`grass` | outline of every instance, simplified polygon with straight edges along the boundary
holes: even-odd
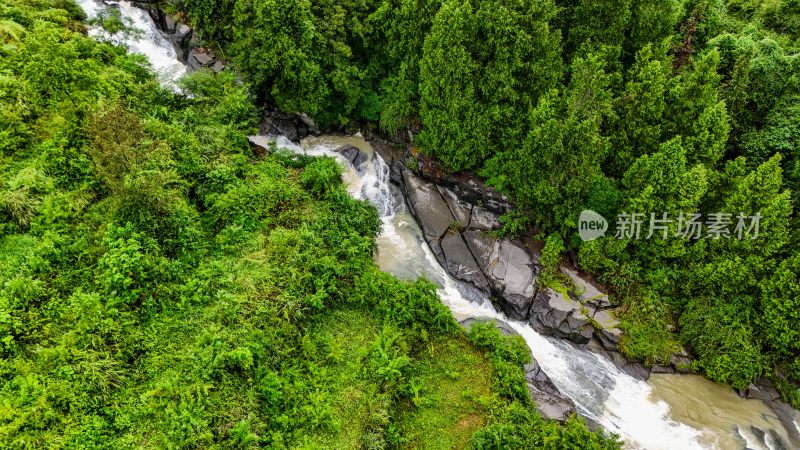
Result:
[[[333,432],[321,433],[310,436],[305,445],[306,448],[323,448],[352,449],[361,448],[361,437],[366,427],[371,407],[370,401],[377,394],[377,386],[361,376],[362,360],[366,355],[370,345],[381,328],[379,320],[369,312],[358,309],[337,309],[325,314],[307,334],[313,337],[318,347],[324,349],[324,358],[328,361],[329,391],[337,424]]]
[[[412,383],[418,387],[418,391],[412,395],[412,399],[401,404],[398,419],[398,427],[401,435],[408,439],[404,447],[411,449],[459,449],[466,448],[473,433],[486,424],[486,411],[483,406],[491,393],[492,364],[482,352],[474,347],[464,335],[436,343],[432,349],[428,348],[419,364],[417,375]]]

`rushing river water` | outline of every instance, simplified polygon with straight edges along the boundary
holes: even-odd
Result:
[[[332,137],[309,138],[298,146],[281,137],[276,138],[279,145],[298,152],[337,157],[346,168],[344,177],[351,194],[374,204],[380,212],[384,230],[377,240],[376,261],[383,270],[405,279],[425,277],[437,284],[442,301],[450,308],[456,318],[483,317],[505,321],[525,339],[538,362],[562,392],[574,400],[580,413],[621,436],[628,449],[762,449],[780,450],[774,435],[789,443],[787,431],[772,411],[759,401],[741,399],[733,391],[698,376],[655,375],[647,382],[637,380],[618,370],[610,361],[566,341],[548,338],[539,334],[526,323],[509,320],[479,292],[451,278],[438,263],[425,242],[416,221],[407,211],[402,193],[389,183],[389,168],[361,137]],[[164,84],[172,87],[187,68],[177,60],[175,49],[159,31],[147,13],[124,1],[103,3],[95,0],[77,0],[91,19],[109,8],[118,8],[123,19],[141,31],[140,35],[125,38],[122,43],[131,51],[146,55]],[[371,157],[360,169],[353,167],[333,150],[343,144],[355,145]],[[103,39],[103,30],[92,26],[90,34]]]

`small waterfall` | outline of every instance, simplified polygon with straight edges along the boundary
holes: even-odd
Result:
[[[145,10],[135,7],[128,1],[111,1],[105,2],[98,0],[76,0],[87,15],[89,21],[98,18],[102,13],[117,9],[123,22],[138,31],[129,36],[122,36],[120,44],[125,45],[131,52],[145,55],[158,75],[161,83],[174,89],[176,81],[186,73],[186,66],[178,61],[176,51],[173,45],[158,28],[150,16]],[[89,34],[95,38],[114,41],[101,27],[96,25],[89,27]]]
[[[372,202],[378,209],[383,223],[383,231],[378,240],[378,252],[392,257],[389,264],[383,264],[379,258],[380,267],[403,278],[426,277],[438,285],[440,297],[457,318],[480,317],[504,321],[525,339],[537,360],[561,391],[574,400],[581,414],[599,423],[609,430],[621,434],[629,448],[664,449],[700,449],[700,431],[670,419],[668,405],[650,400],[651,388],[647,383],[635,379],[617,369],[610,361],[566,341],[548,338],[539,334],[526,323],[511,320],[496,309],[484,295],[470,286],[453,279],[438,262],[423,239],[421,231],[406,210],[404,201],[398,189],[390,183],[390,169],[384,160],[362,141],[362,151],[371,152],[366,167],[353,168],[346,159],[333,150],[338,146],[352,141],[343,142],[338,138],[307,140],[302,147],[280,137],[276,139],[278,146],[310,155],[335,157],[347,168],[345,179],[353,196]]]

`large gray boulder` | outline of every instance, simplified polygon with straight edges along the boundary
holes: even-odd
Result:
[[[447,233],[441,242],[441,246],[448,272],[458,279],[464,281],[469,282],[485,293],[490,293],[491,289],[488,281],[482,270],[478,265],[460,233]]]
[[[448,188],[437,186],[442,196],[445,200],[456,221],[460,224],[462,228],[467,228],[471,221],[473,206],[457,197],[455,193]]]
[[[568,397],[562,394],[539,365],[534,358],[531,363],[525,366],[528,391],[533,399],[539,412],[544,418],[557,420],[562,422],[568,419],[572,415],[576,413],[576,407],[573,401]]]
[[[605,309],[613,307],[608,295],[602,288],[595,283],[581,276],[575,269],[562,265],[559,268],[561,272],[569,278],[572,283],[574,293],[582,303],[591,305],[596,309]]]
[[[502,309],[512,318],[518,320],[527,320],[532,302],[536,292],[536,285],[537,275],[536,268],[529,254],[521,244],[507,239],[498,239],[488,236],[485,232],[476,230],[468,230],[463,233],[465,240],[475,259],[489,280],[495,293],[499,296]]]
[[[455,219],[435,185],[418,177],[408,170],[403,170],[403,176],[404,184],[409,207],[419,223],[425,238],[434,253],[440,261],[443,259],[442,250],[440,241],[450,226],[454,223]]]
[[[590,318],[594,311],[582,305],[577,301],[562,293],[551,289],[546,288],[540,290],[535,297],[531,310],[529,322],[533,328],[543,334],[569,339],[576,343],[585,344],[592,338],[594,331]]]
[[[334,150],[334,152],[341,154],[352,166],[358,170],[361,166],[367,162],[368,158],[367,154],[356,147],[348,144],[339,147]]]

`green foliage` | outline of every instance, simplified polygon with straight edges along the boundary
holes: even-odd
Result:
[[[540,263],[541,267],[541,271],[539,279],[543,286],[555,287],[559,284],[558,277],[560,272],[559,267],[562,252],[565,250],[563,240],[559,234],[550,234],[545,240],[541,253]]]
[[[743,389],[756,380],[763,374],[765,367],[760,349],[753,341],[753,329],[740,314],[728,305],[722,305],[714,310],[699,302],[693,302],[687,308],[681,319],[681,336],[697,353],[699,357],[698,363],[710,379],[731,385],[736,388]]]
[[[555,5],[549,2],[537,3],[514,2],[510,3],[481,0],[474,3],[449,1],[442,4],[426,37],[420,67],[420,117],[425,126],[420,137],[423,146],[440,159],[449,170],[458,170],[478,167],[494,151],[515,148],[528,125],[518,119],[520,111],[526,111],[536,100],[536,95],[553,87],[560,77],[560,65],[557,57],[558,35],[550,32],[547,22],[556,13]]]
[[[334,158],[318,158],[313,161],[304,168],[300,177],[301,184],[310,192],[315,195],[320,196],[331,190],[335,186],[339,184],[343,170],[336,162]]]
[[[526,385],[525,374],[523,366],[531,362],[530,350],[520,336],[509,337],[503,336],[493,323],[478,323],[472,325],[469,332],[470,339],[475,345],[488,353],[493,360],[495,368],[493,376],[493,382],[496,392],[501,396],[527,406],[531,401]]]
[[[615,438],[598,433],[589,432],[583,422],[573,417],[567,420],[563,427],[551,422],[545,422],[538,418],[535,411],[518,403],[513,403],[494,411],[492,424],[475,434],[473,442],[476,449],[524,449],[528,448],[557,449],[585,449],[597,450],[618,448],[619,443]]]
[[[379,271],[371,257],[382,222],[374,206],[353,199],[342,184],[340,167],[330,158],[308,158],[277,150],[253,163],[246,136],[254,131],[256,114],[247,89],[230,73],[197,72],[181,81],[186,96],[161,89],[138,57],[128,57],[123,49],[84,37],[72,2],[54,10],[49,2],[0,7],[3,21],[12,9],[15,25],[3,22],[3,39],[15,40],[0,60],[4,87],[1,131],[4,137],[0,169],[0,350],[4,362],[0,383],[0,447],[38,448],[56,445],[71,448],[297,447],[317,443],[326,448],[399,445],[404,439],[395,420],[401,410],[410,422],[417,414],[404,407],[414,396],[411,384],[431,364],[424,350],[452,343],[474,358],[448,367],[449,373],[492,373],[492,365],[466,339],[429,281],[403,282]],[[463,444],[484,421],[473,399],[455,417],[450,433]],[[463,391],[467,383],[436,369],[446,380],[435,392]],[[456,427],[461,414],[478,414],[474,426]],[[378,114],[372,97],[361,112],[373,118]],[[44,77],[58,79],[45,96]],[[487,396],[492,385],[485,379],[479,390]]]

